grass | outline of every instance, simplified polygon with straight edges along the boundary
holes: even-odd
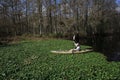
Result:
[[[73,48],[73,46],[72,41],[64,40],[60,40],[50,39],[50,40],[24,41],[18,43],[5,46],[0,46],[0,80],[120,80],[120,62],[107,62],[105,56],[97,52],[92,52],[84,54],[67,55],[53,54],[49,52],[52,50],[68,50],[72,48]],[[86,46],[82,45],[82,49],[88,48],[90,46]]]

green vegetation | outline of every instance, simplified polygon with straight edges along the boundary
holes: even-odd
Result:
[[[49,52],[52,50],[65,50],[73,48],[72,41],[64,40],[57,40],[51,39],[53,40],[50,40],[24,41],[18,43],[5,46],[0,46],[0,80],[120,80],[120,62],[107,62],[105,56],[97,52],[92,52],[84,54],[75,54],[67,55],[53,54]],[[82,49],[88,48],[90,46],[82,46]]]

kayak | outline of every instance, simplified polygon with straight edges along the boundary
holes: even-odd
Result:
[[[78,51],[77,51],[73,49],[69,50],[63,51],[51,51],[51,53],[62,54],[76,54],[85,53],[93,51],[92,49],[86,49]]]

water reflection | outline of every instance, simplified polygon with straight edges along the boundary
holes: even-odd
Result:
[[[120,61],[120,37],[116,35],[106,36],[97,35],[93,37],[88,39],[90,45],[92,45],[95,50],[100,52],[104,54],[107,58],[108,61]]]

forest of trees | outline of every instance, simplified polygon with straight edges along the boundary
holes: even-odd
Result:
[[[119,33],[120,31],[120,14],[119,10],[116,9],[119,7],[120,7],[118,4],[117,6],[116,0],[0,0],[0,38],[10,36],[14,36],[26,34],[39,35],[58,34],[66,35],[67,34],[73,34],[71,33],[77,31],[79,32],[81,36],[86,36],[94,34],[108,34]]]

